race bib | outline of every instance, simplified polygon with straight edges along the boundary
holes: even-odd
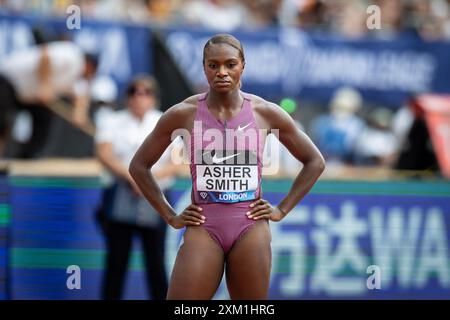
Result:
[[[196,165],[196,175],[197,173],[196,186],[197,192],[200,200],[207,203],[214,202],[218,202],[231,203],[252,200],[256,198],[256,194],[259,184],[258,166],[256,153],[248,150],[235,150],[231,151],[217,150],[205,151],[203,150],[197,159],[201,159],[201,163]]]

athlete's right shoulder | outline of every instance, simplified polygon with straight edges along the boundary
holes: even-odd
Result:
[[[174,105],[165,111],[162,117],[169,120],[167,121],[173,122],[173,125],[181,127],[189,127],[190,122],[194,121],[197,112],[198,104],[198,100],[201,95],[194,95],[189,97],[183,101],[179,103]]]
[[[188,116],[191,114],[195,114],[197,110],[198,106],[198,99],[199,99],[201,95],[197,94],[198,95],[194,95],[187,98],[183,101],[170,107],[166,112],[167,113],[173,114],[179,116]]]
[[[182,103],[192,104],[196,106],[198,105],[199,99],[205,94],[195,94],[185,99]]]

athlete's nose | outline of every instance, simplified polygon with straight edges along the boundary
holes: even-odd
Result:
[[[217,73],[217,76],[222,77],[223,77],[227,76],[227,72],[225,66],[220,66]]]

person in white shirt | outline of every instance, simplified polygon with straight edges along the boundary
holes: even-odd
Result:
[[[108,123],[107,119],[110,115],[114,115],[117,108],[118,88],[116,82],[109,76],[104,75],[100,75],[95,77],[90,88],[91,104],[92,115],[95,126],[98,128],[100,125]]]
[[[85,53],[76,45],[69,41],[55,41],[14,52],[0,61],[0,139],[5,143],[9,138],[11,128],[14,122],[15,114],[19,111],[27,110],[32,116],[32,135],[29,142],[15,155],[10,157],[31,158],[37,156],[40,150],[46,143],[50,127],[51,113],[47,107],[61,97],[69,98],[73,105],[71,120],[75,125],[82,125],[88,120],[89,94],[89,84],[96,72],[98,62],[95,56]]]
[[[140,190],[127,170],[133,156],[146,137],[154,128],[162,112],[156,109],[157,103],[157,83],[152,77],[143,75],[132,80],[127,90],[127,108],[116,112],[104,119],[104,123],[98,125],[95,139],[97,156],[100,161],[115,177],[115,184],[105,192],[103,218],[103,223],[107,245],[106,267],[102,291],[103,299],[110,300],[121,299],[123,290],[123,286],[129,255],[131,251],[133,234],[137,234],[141,236],[146,266],[148,285],[151,289],[151,297],[158,300],[165,299],[168,285],[164,261],[164,256],[166,224],[141,194]],[[157,165],[152,170],[162,190],[167,190],[173,182],[176,165],[171,162],[169,149],[160,159]]]

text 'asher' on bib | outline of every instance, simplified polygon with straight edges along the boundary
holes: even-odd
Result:
[[[197,159],[201,159],[200,163],[196,165],[196,171],[197,175],[196,184],[196,189],[200,200],[207,203],[214,202],[220,202],[231,203],[256,199],[255,198],[256,191],[258,187],[258,180],[259,176],[256,152],[248,150],[197,150],[199,153]]]

